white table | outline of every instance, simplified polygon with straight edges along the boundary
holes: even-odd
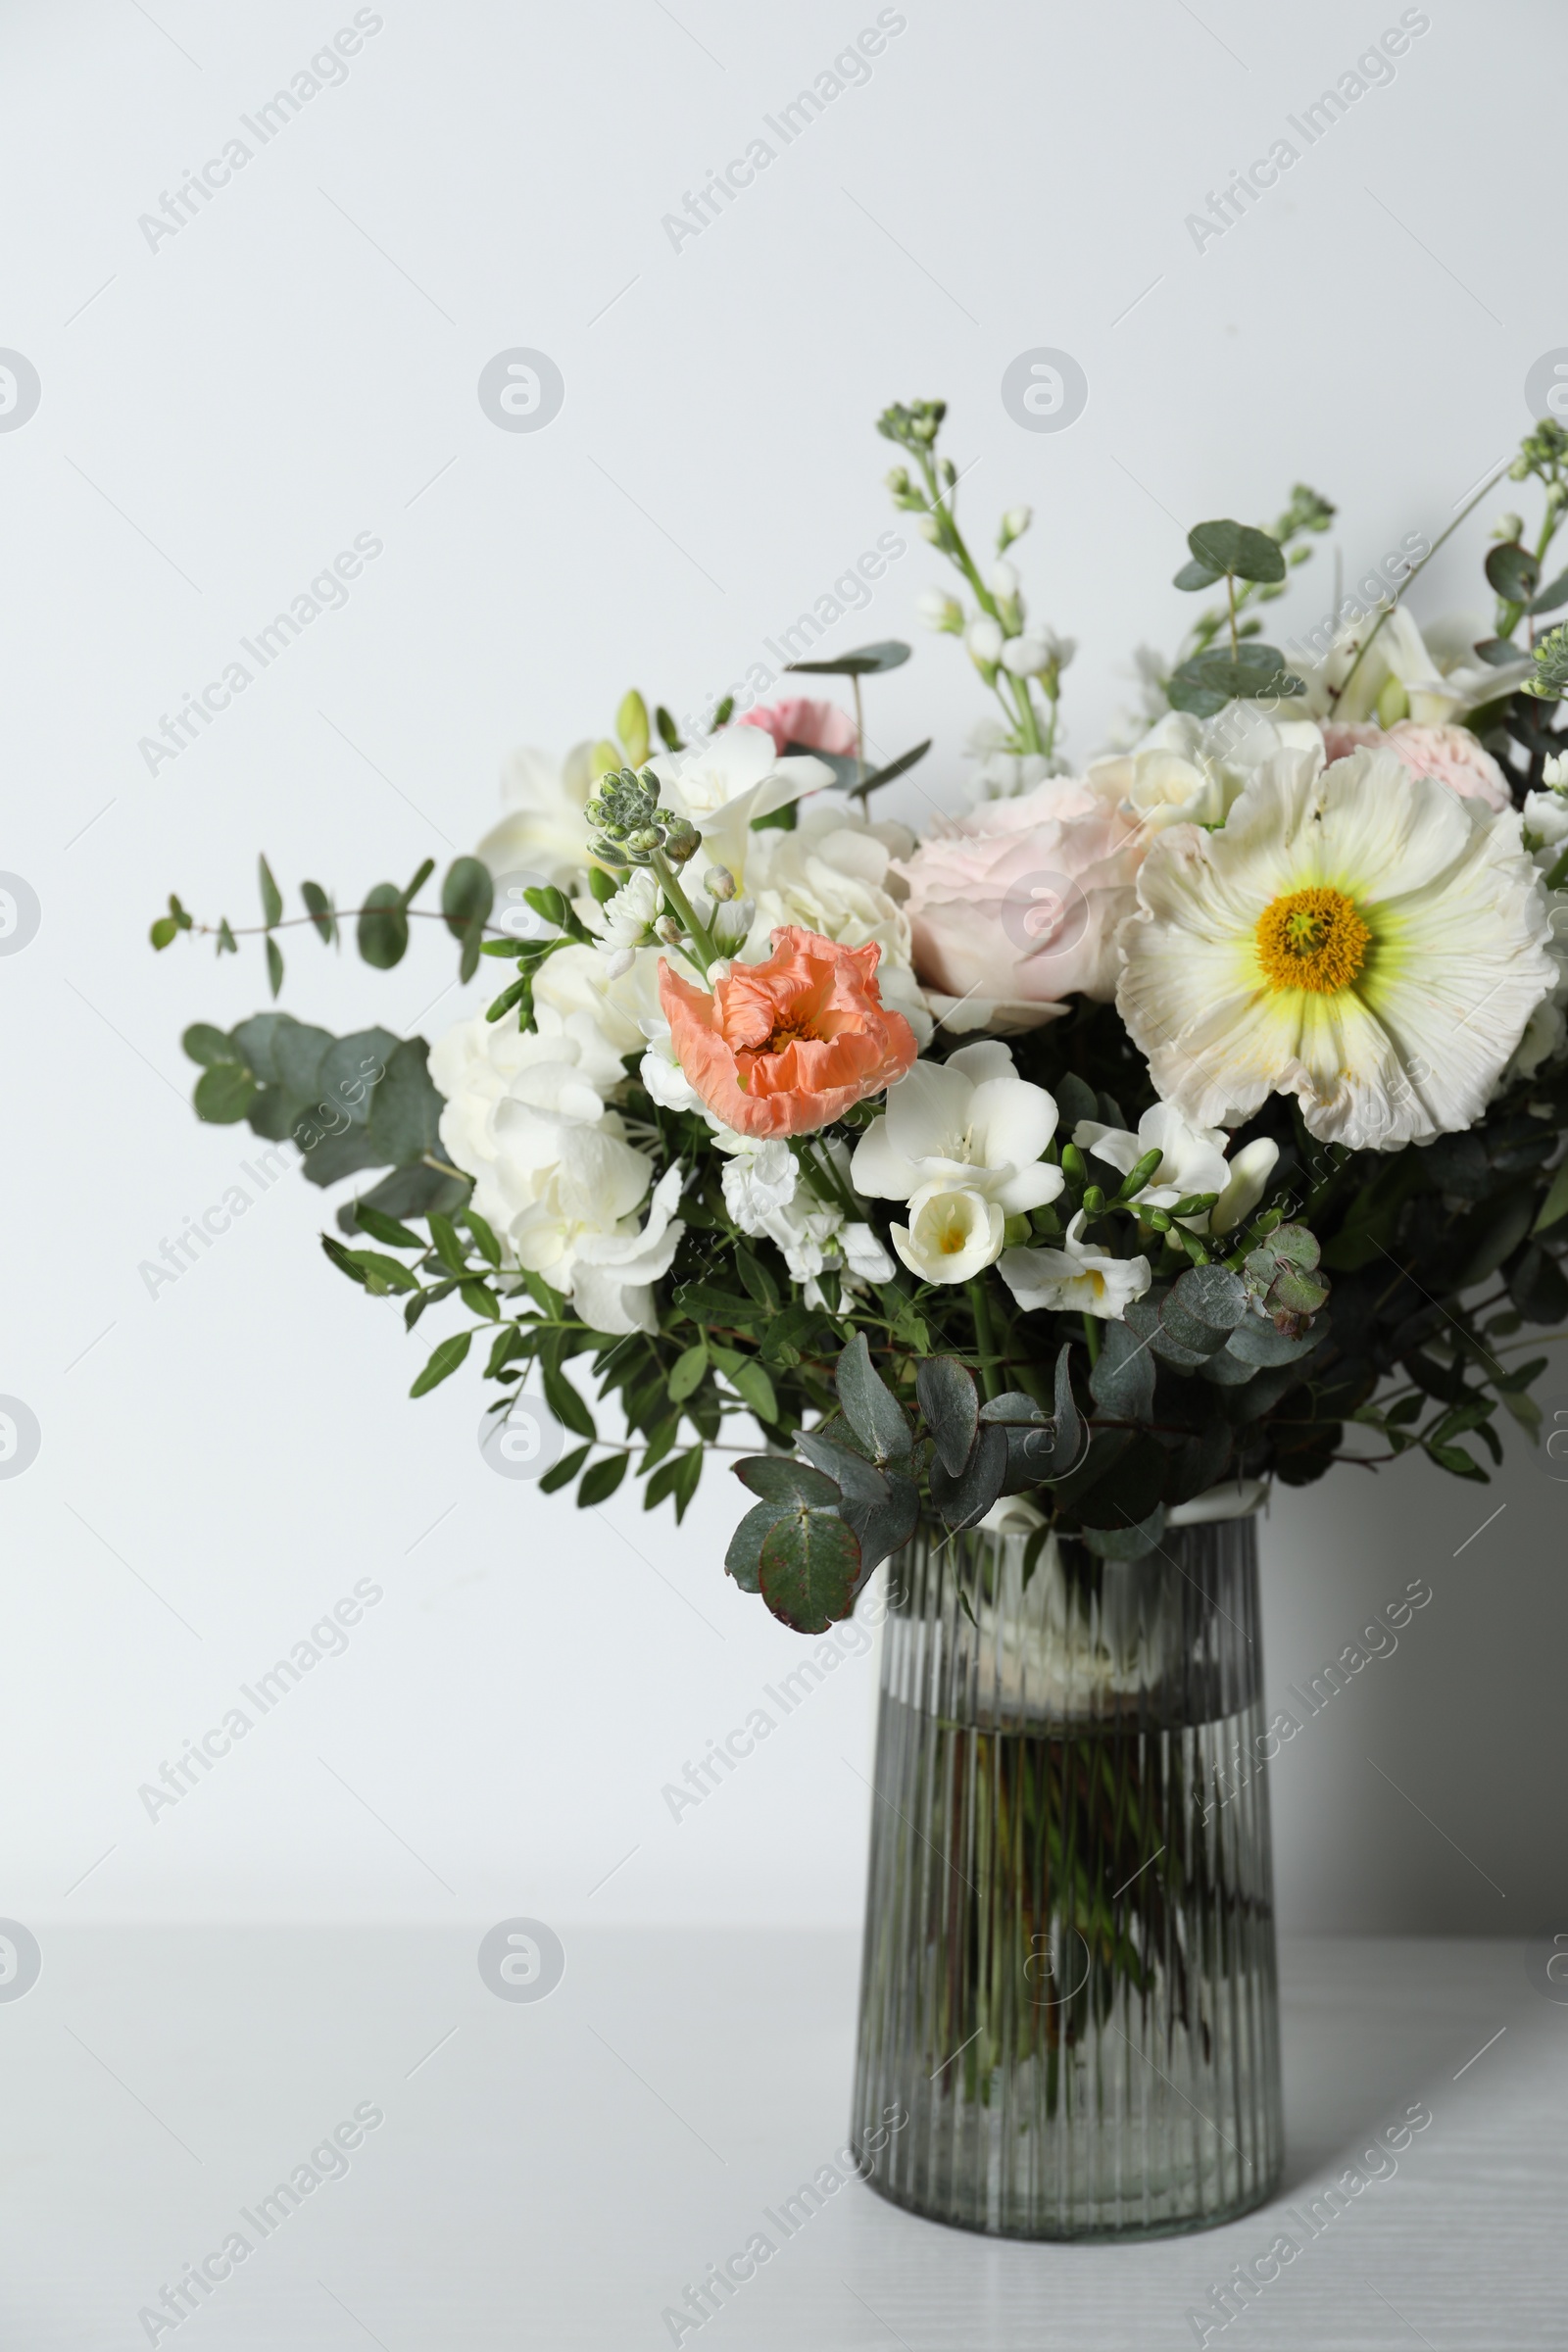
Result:
[[[662,2315],[709,2266],[732,2254],[844,2141],[858,1955],[841,1935],[564,1931],[566,1976],[544,2001],[506,2002],[485,1988],[475,1963],[482,1921],[471,1930],[74,1928],[42,1933],[43,1975],[24,1998],[0,2004],[0,2341],[20,2352],[105,2352],[149,2341],[137,2312],[238,2229],[254,2249],[189,2317],[156,2335],[183,2352],[491,2351],[492,2346],[632,2352],[673,2340]],[[1187,2313],[1236,2262],[1261,2255],[1296,2207],[1341,2171],[1372,2132],[1423,2099],[1434,2115],[1390,2179],[1370,2187],[1211,2344],[1322,2352],[1528,2352],[1568,2343],[1568,2012],[1533,1989],[1517,1943],[1298,1941],[1283,1960],[1289,2164],[1281,2202],[1218,2232],[1119,2248],[1002,2244],[915,2221],[852,2182],[809,2219],[717,2316],[680,2339],[710,2352],[862,2352],[903,2343],[911,2352],[1152,2352],[1197,2342]],[[265,2237],[242,2217],[367,2105],[385,2119]]]

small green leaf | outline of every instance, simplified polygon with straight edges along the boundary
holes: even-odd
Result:
[[[449,931],[464,944],[459,977],[466,983],[476,969],[483,941],[483,927],[493,906],[494,887],[489,869],[476,858],[466,857],[458,858],[448,870],[442,885],[442,911]]]
[[[1214,585],[1223,573],[1202,563],[1193,560],[1184,564],[1173,577],[1172,585],[1183,592],[1195,592],[1204,590]]]
[[[314,925],[324,944],[332,945],[337,933],[336,918],[329,898],[319,884],[308,880],[301,884],[302,897]]]
[[[193,1102],[198,1117],[207,1123],[231,1124],[244,1118],[261,1091],[251,1072],[236,1062],[228,1061],[215,1064],[204,1071],[194,1088]]]
[[[280,995],[284,974],[283,957],[274,938],[270,933],[266,939],[266,957],[271,993],[274,1000]]]
[[[577,1507],[582,1508],[595,1506],[607,1500],[622,1483],[630,1456],[623,1451],[607,1456],[596,1463],[584,1474],[577,1494]]]
[[[1484,569],[1489,582],[1503,601],[1510,604],[1528,605],[1535,594],[1540,581],[1540,564],[1534,555],[1515,541],[1493,546],[1485,559]]]
[[[419,1289],[417,1278],[400,1261],[373,1251],[363,1250],[352,1253],[367,1277],[367,1286],[374,1295],[383,1296],[392,1291],[406,1293]]]
[[[968,1461],[979,1428],[980,1408],[974,1381],[967,1369],[953,1356],[932,1356],[919,1364],[916,1375],[916,1396],[941,1461],[950,1478],[958,1479]]]
[[[226,1063],[243,1063],[244,1056],[231,1038],[211,1024],[194,1023],[182,1034],[181,1045],[188,1057],[205,1066]]]
[[[404,891],[398,895],[400,905],[406,909],[435,870],[435,859],[427,858],[421,861],[415,874]]]
[[[597,1440],[597,1430],[591,1413],[573,1385],[556,1365],[544,1364],[542,1376],[545,1399],[551,1411],[564,1428],[580,1437],[592,1441]]]
[[[149,937],[155,951],[160,951],[170,945],[178,934],[180,926],[172,916],[162,916],[154,921],[150,927]]]
[[[758,1419],[765,1423],[775,1423],[778,1418],[777,1400],[771,1380],[760,1362],[756,1357],[741,1357],[732,1370],[726,1367],[726,1375],[738,1395]]]
[[[265,923],[270,927],[280,921],[283,910],[283,900],[264,855],[258,860],[259,884]]]
[[[553,1494],[571,1484],[587,1461],[591,1447],[586,1444],[569,1452],[550,1470],[537,1481],[540,1493],[548,1494]]]
[[[468,1254],[449,1218],[438,1212],[432,1212],[427,1219],[438,1257],[448,1270],[461,1277],[466,1275],[468,1268]]]
[[[418,1250],[424,1247],[418,1236],[403,1223],[364,1201],[355,1204],[355,1222],[361,1230],[389,1247]]]
[[[482,1280],[471,1279],[459,1284],[459,1295],[470,1311],[489,1321],[496,1322],[500,1320],[500,1305],[495,1296]]]
[[[725,1555],[725,1571],[743,1591],[753,1593],[760,1592],[760,1549],[764,1538],[788,1511],[788,1505],[760,1502],[743,1517],[734,1531]]]
[[[851,772],[848,778],[840,778],[841,787],[865,795],[906,773],[925,757],[931,748],[932,738],[926,740],[883,765],[861,775],[858,783],[854,775],[854,761],[850,762]]]
[[[834,660],[794,662],[785,665],[789,671],[813,674],[853,676],[884,673],[902,665],[910,659],[911,647],[900,641],[878,641],[846,653]]]
[[[840,1355],[835,1384],[840,1405],[852,1428],[879,1463],[909,1455],[912,1442],[907,1417],[871,1363],[865,1333],[858,1330]]]
[[[226,918],[222,917],[220,923],[217,941],[216,953],[220,956],[225,953],[238,955],[237,941]]]
[[[368,892],[357,924],[357,945],[363,959],[377,969],[391,969],[400,962],[409,946],[409,924],[401,894],[389,883],[380,883]]]
[[[1568,1158],[1555,1171],[1551,1185],[1530,1230],[1538,1236],[1559,1221],[1568,1211]]]
[[[467,1355],[472,1335],[470,1330],[465,1330],[441,1340],[411,1388],[410,1397],[416,1397],[425,1394],[447,1378],[460,1367]]]
[[[488,1222],[469,1205],[464,1212],[464,1220],[480,1253],[492,1268],[499,1269],[502,1262],[502,1249],[498,1239]]]
[[[765,1501],[800,1508],[830,1508],[837,1505],[841,1492],[835,1481],[818,1470],[777,1455],[746,1456],[732,1466],[734,1474],[748,1490]]]
[[[1282,581],[1286,575],[1285,557],[1277,540],[1262,532],[1232,520],[1221,519],[1200,523],[1187,534],[1190,551],[1197,564],[1216,574],[1229,573],[1263,584]]]
[[[667,1391],[671,1399],[677,1403],[683,1402],[698,1389],[706,1374],[710,1360],[706,1343],[700,1341],[684,1351],[671,1371],[667,1383]]]

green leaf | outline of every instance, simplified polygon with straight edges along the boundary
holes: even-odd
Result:
[[[405,1293],[415,1291],[420,1287],[416,1275],[399,1261],[374,1251],[363,1250],[352,1253],[367,1278],[367,1286],[375,1296],[384,1296],[391,1292]]]
[[[1200,523],[1188,533],[1188,546],[1197,564],[1216,574],[1231,573],[1265,585],[1282,581],[1286,575],[1286,562],[1279,542],[1265,533],[1232,520],[1221,519]]]
[[[587,1444],[569,1452],[550,1470],[540,1477],[537,1483],[540,1493],[548,1494],[553,1494],[571,1484],[587,1461],[591,1448]]]
[[[953,1356],[933,1356],[920,1363],[915,1376],[918,1404],[933,1438],[939,1459],[951,1479],[959,1479],[972,1450],[979,1431],[979,1399],[974,1381],[967,1369]]]
[[[978,1440],[960,1475],[951,1477],[939,1456],[930,1464],[929,1481],[932,1499],[950,1530],[956,1531],[978,1524],[999,1498],[1007,1475],[1009,1448],[1006,1427],[993,1421],[980,1426]]]
[[[1315,1237],[1299,1224],[1284,1223],[1245,1259],[1242,1278],[1247,1292],[1270,1313],[1312,1314],[1328,1297],[1328,1287],[1315,1278],[1321,1252]]]
[[[629,1461],[627,1452],[610,1454],[593,1465],[583,1476],[577,1494],[577,1508],[596,1506],[609,1498],[622,1483]]]
[[[860,1564],[859,1544],[852,1530],[834,1514],[812,1511],[792,1513],[778,1520],[762,1539],[759,1555],[760,1593],[772,1614],[795,1631],[819,1635],[850,1612]]]
[[[1224,573],[1195,560],[1184,564],[1173,577],[1172,585],[1183,592],[1195,592],[1204,590],[1214,585]]]
[[[1244,645],[1235,657],[1227,649],[1211,648],[1181,663],[1167,683],[1167,694],[1172,708],[1200,716],[1213,715],[1233,699],[1252,700],[1267,695],[1290,697],[1304,693],[1303,682],[1287,669],[1279,650],[1258,641]]]
[[[500,1305],[495,1296],[481,1279],[471,1279],[459,1284],[459,1295],[470,1311],[489,1321],[496,1322],[500,1321]]]
[[[441,1340],[411,1388],[411,1398],[422,1396],[446,1379],[462,1365],[467,1355],[471,1339],[471,1331],[465,1330]]]
[[[736,1392],[758,1419],[765,1423],[776,1423],[778,1416],[777,1400],[771,1380],[760,1362],[754,1357],[740,1357],[733,1367],[725,1366],[725,1374]]]
[[[357,925],[357,945],[362,958],[377,969],[391,969],[401,961],[409,946],[409,924],[402,896],[390,882],[374,885],[368,895]]]
[[[733,1473],[748,1490],[765,1501],[793,1508],[830,1508],[839,1504],[840,1491],[838,1484],[820,1471],[778,1455],[746,1456],[732,1466]]]
[[[1105,1321],[1100,1353],[1090,1375],[1090,1391],[1107,1414],[1119,1420],[1148,1423],[1153,1419],[1155,1367],[1152,1349],[1121,1321]]]
[[[149,937],[154,951],[160,951],[168,947],[178,934],[180,926],[174,918],[166,915],[156,919],[150,927]]]
[[[1515,541],[1493,546],[1485,560],[1484,568],[1488,581],[1502,600],[1508,604],[1528,605],[1535,594],[1540,581],[1540,564],[1534,555]]]
[[[865,1333],[858,1330],[840,1355],[835,1383],[839,1403],[852,1428],[879,1464],[910,1454],[912,1441],[907,1417],[871,1363]]]
[[[422,1165],[395,1169],[357,1201],[348,1201],[338,1212],[339,1229],[351,1235],[359,1229],[371,1230],[364,1222],[365,1212],[380,1212],[389,1218],[424,1214],[432,1205],[451,1213],[461,1206],[468,1185],[466,1179],[452,1177]],[[416,1241],[412,1245],[397,1244],[424,1248],[424,1243]]]
[[[238,954],[237,941],[226,918],[220,918],[218,935],[216,953],[220,956],[225,953]]]
[[[421,1162],[426,1152],[437,1152],[443,1099],[427,1074],[428,1044],[421,1038],[412,1038],[397,1046],[386,1059],[385,1074],[375,1086],[370,1101],[368,1137],[380,1163],[403,1167]]]
[[[372,1238],[390,1247],[417,1250],[424,1247],[418,1236],[408,1227],[366,1202],[357,1203],[356,1224]]]
[[[655,722],[662,740],[666,750],[672,753],[679,752],[684,746],[670,712],[661,704],[656,708]]]
[[[926,740],[883,765],[862,775],[857,784],[854,779],[853,768],[849,779],[840,779],[842,788],[867,794],[905,774],[924,759],[931,748],[932,738]]]
[[[191,1059],[205,1066],[227,1063],[243,1063],[243,1054],[230,1037],[211,1024],[195,1023],[186,1029],[181,1038],[182,1049]]]
[[[427,1219],[438,1257],[448,1270],[461,1278],[467,1273],[468,1255],[451,1221],[443,1214],[433,1211]]]
[[[633,768],[641,768],[648,757],[650,749],[650,731],[647,708],[642,695],[633,687],[623,697],[616,712],[615,731],[628,762]]]
[[[1568,1211],[1568,1158],[1555,1171],[1549,1190],[1531,1228],[1532,1234],[1539,1235],[1559,1221]]]
[[[682,1455],[676,1464],[673,1491],[676,1508],[677,1525],[681,1522],[694,1496],[701,1479],[705,1455],[704,1446],[698,1445]]]
[[[564,1428],[580,1437],[593,1441],[597,1441],[597,1429],[589,1409],[574,1387],[558,1366],[546,1362],[542,1367],[543,1390],[545,1399],[551,1411]]]
[[[337,933],[336,918],[329,898],[319,884],[307,880],[301,884],[302,897],[314,925],[324,944],[332,945]]]
[[[283,910],[283,901],[265,856],[260,856],[258,861],[259,884],[265,923],[270,927],[280,921]]]
[[[442,885],[442,911],[449,931],[464,943],[459,977],[466,983],[476,969],[483,941],[483,928],[493,906],[494,887],[489,868],[474,857],[459,858],[448,870]]]
[[[323,1234],[320,1238],[322,1250],[333,1264],[350,1279],[362,1287],[368,1287],[367,1276],[356,1255],[347,1250],[331,1236]]]
[[[284,964],[282,955],[274,938],[269,934],[265,941],[267,964],[271,993],[274,1000],[280,995],[284,974]]]
[[[900,641],[878,641],[846,653],[834,660],[794,662],[785,665],[788,671],[813,674],[854,676],[884,673],[902,665],[910,659],[911,647]]]
[[[672,1369],[666,1385],[669,1396],[676,1403],[684,1402],[699,1387],[706,1375],[710,1359],[706,1343],[699,1341],[683,1352]]]
[[[435,869],[435,859],[426,857],[420,863],[407,887],[399,896],[399,904],[406,909],[421,889]]]
[[[789,1510],[790,1505],[760,1502],[747,1512],[735,1529],[725,1554],[725,1570],[743,1591],[753,1593],[760,1592],[760,1551],[763,1539]]]
[[[1531,599],[1527,609],[1531,615],[1540,615],[1556,610],[1568,600],[1568,570],[1565,570]],[[1521,659],[1519,649],[1509,645],[1508,652],[1511,659]]]
[[[1103,1529],[1084,1528],[1079,1539],[1090,1551],[1102,1558],[1129,1560],[1145,1556],[1155,1547],[1164,1532],[1165,1514],[1163,1506],[1158,1505],[1143,1520],[1116,1528]]]
[[[1457,1476],[1479,1483],[1490,1483],[1489,1474],[1464,1447],[1455,1445],[1429,1443],[1426,1448],[1430,1458],[1441,1467]]]
[[[244,1119],[261,1091],[251,1072],[238,1063],[230,1061],[215,1064],[204,1071],[194,1088],[193,1102],[198,1118],[209,1123],[229,1124]]]
[[[737,1247],[734,1252],[734,1261],[746,1289],[759,1303],[771,1310],[779,1308],[780,1298],[777,1286],[764,1264],[752,1250]]]
[[[499,1270],[503,1254],[500,1243],[489,1223],[470,1205],[464,1212],[464,1220],[480,1253],[491,1267]]]

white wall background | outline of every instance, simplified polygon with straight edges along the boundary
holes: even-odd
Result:
[[[1393,1],[1137,0],[1114,10],[913,0],[866,84],[846,92],[708,231],[674,251],[660,221],[877,16],[868,3],[382,1],[362,53],[180,232],[151,249],[137,221],[354,17],[350,4],[9,0],[0,21],[0,178],[10,229],[0,337],[40,371],[38,413],[0,441],[4,736],[1,862],[38,892],[40,934],[0,968],[6,1054],[1,1385],[39,1416],[40,1458],[0,1490],[0,1771],[8,1823],[0,1910],[19,1917],[359,1917],[852,1922],[859,1913],[874,1671],[848,1663],[722,1790],[675,1825],[659,1793],[800,1651],[720,1571],[733,1505],[714,1476],[679,1535],[628,1493],[587,1515],[492,1475],[477,1453],[477,1379],[407,1401],[423,1349],[324,1265],[318,1194],[280,1182],[179,1283],[149,1298],[137,1265],[232,1183],[252,1138],[193,1121],[178,1032],[195,1016],[229,1024],[266,1001],[259,959],[146,948],[164,893],[251,921],[258,848],[291,891],[312,872],[345,896],[479,836],[507,748],[603,731],[626,683],[695,710],[891,524],[873,417],[889,398],[945,392],[971,514],[1033,501],[1024,568],[1035,605],[1084,646],[1069,681],[1072,748],[1095,750],[1137,639],[1174,640],[1184,526],[1212,512],[1266,516],[1301,477],[1340,501],[1348,578],[1413,529],[1435,534],[1526,424],[1525,371],[1568,333],[1552,241],[1565,25],[1546,1],[1432,0],[1429,30],[1241,223],[1198,252],[1183,220],[1400,17]],[[1280,1760],[1274,1789],[1282,1910],[1293,1927],[1524,1931],[1550,1907],[1561,1846],[1562,1494],[1522,1455],[1486,1491],[1411,1466],[1284,1498],[1267,1529],[1267,1647],[1275,1685],[1316,1669],[1415,1574],[1435,1601]],[[385,1591],[350,1641],[177,1807],[149,1822],[136,1790],[364,1576]],[[137,743],[362,531],[385,554],[197,743],[150,777]],[[301,944],[282,1002],[327,1027],[435,1028],[460,1012],[447,944],[428,939],[389,977]],[[880,745],[938,734],[920,783],[952,804],[976,693],[952,643],[926,641],[871,708]],[[998,395],[1006,363],[1037,345],[1064,346],[1088,371],[1088,412],[1062,434],[1020,431]],[[475,399],[480,368],[515,345],[543,348],[564,373],[565,407],[541,433],[500,432]],[[916,541],[833,644],[904,632],[935,563]],[[1427,612],[1475,578],[1483,511],[1421,583]],[[1310,625],[1330,592],[1315,563],[1286,619]]]

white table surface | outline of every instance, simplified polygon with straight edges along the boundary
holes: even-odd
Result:
[[[197,2311],[156,2338],[184,2352],[490,2351],[493,2346],[633,2352],[673,2340],[662,2313],[707,2266],[730,2256],[845,2139],[856,1994],[855,1941],[830,1935],[564,1930],[566,1975],[548,2000],[507,2003],[486,1989],[475,1965],[482,1921],[466,1933],[421,1928],[77,1928],[42,1932],[43,1973],[26,1996],[0,2006],[0,2341],[17,2352],[105,2352],[149,2341],[137,2311],[238,2227],[256,2249]],[[1264,2253],[1289,2205],[1316,2192],[1414,2100],[1428,2103],[1433,2126],[1211,2344],[1335,2352],[1510,2352],[1568,2343],[1568,2011],[1537,1993],[1515,1942],[1297,1941],[1283,1958],[1289,2158],[1281,2202],[1217,2232],[1120,2248],[1002,2243],[915,2221],[853,2182],[810,2218],[718,2316],[681,2340],[710,2352],[908,2346],[908,2352],[1151,2352],[1197,2342],[1188,2312],[1232,2264]],[[265,2242],[238,2218],[367,2101],[385,2121]]]

